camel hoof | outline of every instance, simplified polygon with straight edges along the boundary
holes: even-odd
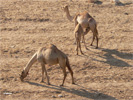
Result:
[[[90,46],[93,46],[91,43]]]
[[[23,79],[20,78],[21,82],[23,82]]]
[[[51,85],[49,82],[48,85]]]
[[[75,82],[72,82],[72,84],[75,84]]]
[[[43,78],[40,82],[40,83],[44,83],[44,82]]]
[[[86,50],[90,50],[87,48],[86,46]]]
[[[44,81],[39,82],[42,83],[44,83]]]
[[[64,84],[59,85],[62,87],[63,85]]]
[[[95,48],[98,49],[98,47]]]
[[[84,53],[82,52],[80,53],[84,55]]]

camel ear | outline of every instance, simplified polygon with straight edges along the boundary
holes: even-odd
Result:
[[[66,5],[64,6],[68,8],[70,6]]]
[[[68,5],[65,5],[61,8],[65,8],[69,6]]]
[[[61,7],[62,10],[64,10],[64,7]]]

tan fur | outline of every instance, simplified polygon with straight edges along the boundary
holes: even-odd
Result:
[[[44,82],[44,71],[47,79],[47,83],[50,84],[49,80],[45,66],[45,64],[53,65],[58,64],[60,65],[61,69],[62,69],[64,74],[64,78],[61,86],[63,86],[67,75],[66,70],[66,66],[71,74],[72,80],[73,85],[74,83],[73,72],[70,66],[68,58],[63,52],[58,49],[55,45],[51,44],[46,50],[44,47],[39,49],[33,56],[28,63],[22,72],[20,78],[22,82],[23,80],[27,75],[29,71],[29,70],[33,64],[34,63],[37,61],[41,64],[42,68],[42,82]]]
[[[78,13],[73,17],[70,15],[69,11],[68,6],[66,6],[63,8],[65,12],[68,19],[68,20],[73,21],[73,19],[75,23],[75,27],[76,27],[78,23],[82,26],[83,30],[87,30],[83,33],[86,35],[90,30],[93,32],[93,38],[91,44],[92,45],[95,38],[97,39],[97,44],[96,48],[98,48],[98,37],[97,24],[95,20],[92,16],[90,16],[88,12]]]

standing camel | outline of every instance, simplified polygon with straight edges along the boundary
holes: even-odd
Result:
[[[81,49],[81,45],[80,40],[81,42],[81,37],[83,37],[83,40],[85,48],[87,49],[85,42],[83,29],[81,25],[79,24],[77,24],[74,31],[75,35],[75,36],[77,47],[76,49],[77,53],[78,56],[78,50],[79,48],[82,55],[83,53]]]
[[[73,72],[70,66],[68,58],[63,52],[58,49],[55,45],[52,44],[46,49],[43,47],[38,50],[32,57],[22,72],[20,76],[21,81],[23,81],[23,80],[27,75],[32,65],[37,61],[40,63],[41,63],[42,69],[42,82],[44,82],[44,72],[45,70],[45,74],[47,79],[47,83],[50,84],[48,75],[47,74],[46,67],[45,69],[45,64],[53,65],[58,64],[60,65],[61,69],[62,69],[64,74],[64,78],[61,86],[63,86],[67,75],[66,70],[66,66],[71,74],[72,80],[72,84],[74,84]]]
[[[97,24],[95,20],[92,16],[91,17],[87,11],[86,13],[86,11],[81,13],[77,13],[74,17],[71,16],[69,12],[68,6],[64,6],[66,7],[63,7],[64,11],[66,14],[67,18],[69,21],[73,21],[74,19],[75,24],[75,28],[79,22],[79,24],[80,24],[85,31],[84,34],[85,35],[91,30],[93,33],[93,38],[91,43],[91,47],[93,45],[93,41],[94,41],[96,37],[97,43],[96,49],[97,47],[98,49],[98,35]]]

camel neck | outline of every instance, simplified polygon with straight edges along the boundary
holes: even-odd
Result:
[[[69,12],[69,10],[66,11],[66,15],[68,19],[68,20],[72,21],[73,18],[72,17]]]

